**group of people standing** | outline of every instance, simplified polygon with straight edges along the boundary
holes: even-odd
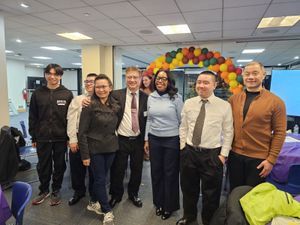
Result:
[[[194,86],[198,96],[183,102],[170,72],[162,70],[158,71],[153,78],[145,73],[142,77],[138,67],[128,67],[125,74],[126,88],[114,91],[111,80],[105,75],[88,74],[84,82],[86,93],[72,99],[72,93],[60,84],[63,71],[58,64],[49,64],[45,71],[47,85],[36,90],[31,99],[29,115],[29,128],[33,143],[36,147],[39,161],[37,167],[40,183],[40,194],[31,202],[36,205],[41,203],[50,196],[50,206],[60,204],[60,190],[66,165],[65,158],[68,140],[72,185],[75,193],[69,201],[69,205],[75,205],[86,193],[85,181],[86,169],[89,173],[89,191],[90,199],[87,209],[104,215],[103,224],[113,223],[114,216],[111,209],[122,200],[124,192],[123,182],[129,159],[130,175],[127,190],[129,200],[137,207],[142,207],[143,203],[138,194],[142,176],[144,153],[150,156],[153,203],[155,207],[155,214],[165,221],[179,208],[179,179],[183,197],[183,217],[177,221],[177,225],[194,224],[197,220],[197,205],[201,188],[202,196],[202,220],[204,225],[208,225],[214,213],[219,206],[223,176],[223,168],[228,157],[230,189],[243,185],[255,186],[263,181],[271,171],[284,141],[286,126],[286,117],[285,106],[281,99],[263,88],[262,84],[265,74],[264,66],[258,62],[252,62],[245,66],[243,75],[245,91],[230,98],[228,102],[215,96],[214,91],[217,85],[217,75],[211,71],[201,71]],[[110,176],[109,201],[106,187],[109,170]],[[52,175],[52,191],[51,196],[49,188]]]

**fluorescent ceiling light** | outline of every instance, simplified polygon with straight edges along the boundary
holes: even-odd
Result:
[[[75,32],[71,33],[61,33],[57,34],[57,35],[73,40],[84,40],[93,39],[90,37],[85,35],[78,32]]]
[[[279,63],[276,65],[280,66],[283,64]]]
[[[81,65],[83,64],[81,63],[72,63],[72,65],[82,66]]]
[[[172,34],[176,34],[191,33],[191,32],[187,24],[182,24],[178,25],[173,25],[161,26],[157,26],[157,27],[163,34],[168,35]]]
[[[36,63],[30,63],[30,65],[37,66],[44,66],[44,64]]]
[[[24,8],[28,8],[30,6],[28,4],[22,3],[19,5]]]
[[[242,52],[242,54],[252,54],[257,53],[261,53],[266,49],[244,49]]]
[[[299,56],[295,56],[294,59],[299,59]]]
[[[49,50],[58,51],[67,50],[67,49],[55,46],[45,46],[41,47],[41,48]]]
[[[249,62],[253,61],[253,59],[238,59],[237,62]]]
[[[51,59],[53,58],[41,56],[35,56],[31,58],[38,59],[43,59],[44,60]]]
[[[18,43],[22,43],[22,40],[18,39],[16,39],[17,44]]]
[[[13,51],[11,50],[5,50],[5,53],[13,53]]]
[[[260,22],[257,28],[262,28],[279,27],[286,27],[293,26],[300,20],[300,16],[298,15],[294,15],[296,16],[276,17],[271,17],[263,18]]]

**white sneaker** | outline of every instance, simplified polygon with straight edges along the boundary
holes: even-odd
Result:
[[[112,211],[105,213],[104,216],[103,225],[113,225],[114,223],[113,222],[114,216],[112,212]]]
[[[87,208],[89,211],[92,211],[99,215],[104,214],[101,209],[101,206],[98,201],[96,202],[89,201],[89,205],[88,203]]]

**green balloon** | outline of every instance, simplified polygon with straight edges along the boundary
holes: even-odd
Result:
[[[201,53],[203,54],[207,54],[208,53],[208,49],[206,48],[202,48]]]
[[[238,75],[236,79],[240,84],[243,84],[243,79],[241,75]]]
[[[212,58],[209,60],[210,64],[211,65],[215,65],[217,63],[217,59],[216,58]]]
[[[209,60],[204,60],[203,65],[206,67],[208,67],[210,64]]]
[[[173,57],[169,56],[166,58],[166,61],[169,65],[172,61],[172,58]]]
[[[182,52],[182,48],[178,48],[177,51],[177,53]]]
[[[174,57],[175,59],[177,52],[173,50],[174,51],[171,51],[170,55],[173,59]]]

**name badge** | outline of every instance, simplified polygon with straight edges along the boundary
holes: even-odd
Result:
[[[65,106],[67,102],[66,100],[57,100],[57,105],[61,106]]]

